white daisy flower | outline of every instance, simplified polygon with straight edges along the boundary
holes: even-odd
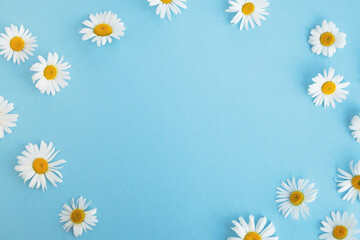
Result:
[[[247,224],[243,218],[239,216],[239,222],[235,221],[231,222],[236,226],[232,228],[231,229],[239,236],[237,237],[229,237],[228,240],[278,240],[278,237],[274,236],[275,232],[275,228],[272,223],[271,221],[265,229],[265,227],[267,224],[267,219],[264,217],[260,218],[256,224],[255,225],[254,216],[250,215],[249,218],[249,223]]]
[[[345,240],[356,240],[357,238],[353,236],[359,233],[360,233],[360,229],[355,229],[357,222],[355,219],[353,214],[349,215],[345,211],[343,215],[342,216],[338,210],[335,214],[335,212],[331,212],[331,217],[330,219],[327,215],[325,218],[326,221],[321,221],[321,223],[323,227],[320,227],[320,230],[324,232],[324,233],[319,236],[319,239],[332,240],[338,239]]]
[[[17,121],[18,115],[19,114],[9,114],[14,108],[14,107],[13,103],[10,103],[1,96],[0,97],[0,138],[3,138],[4,136],[4,132],[5,132],[11,135],[12,131],[10,128],[10,127],[14,127],[16,126],[15,122]]]
[[[318,191],[317,189],[313,189],[315,185],[314,183],[308,185],[309,180],[302,179],[298,179],[297,184],[294,176],[291,182],[290,179],[287,179],[287,185],[285,182],[281,182],[282,188],[278,187],[276,192],[277,194],[277,199],[275,202],[281,203],[278,206],[278,211],[282,213],[285,218],[291,214],[291,218],[295,220],[299,220],[301,214],[305,220],[309,213],[309,208],[306,203],[312,202],[316,199]]]
[[[36,43],[36,37],[32,37],[28,30],[21,25],[19,29],[17,26],[11,25],[11,27],[5,27],[6,34],[2,33],[0,35],[0,51],[0,55],[4,55],[8,62],[12,57],[14,63],[20,64],[20,62],[24,62],[28,59],[28,55],[33,56],[33,52],[38,45]]]
[[[28,187],[32,188],[36,187],[37,189],[41,186],[43,191],[47,189],[47,179],[51,182],[53,186],[57,187],[57,183],[62,183],[62,175],[57,169],[63,168],[58,165],[65,163],[65,160],[60,160],[53,162],[52,161],[56,156],[59,151],[54,153],[55,149],[52,143],[47,144],[42,140],[39,148],[37,144],[34,145],[30,143],[26,146],[26,151],[23,151],[21,155],[17,157],[18,161],[18,165],[14,167],[16,171],[20,172],[19,176],[20,176],[24,179],[24,183],[31,179]]]
[[[71,205],[63,204],[64,211],[63,209],[59,215],[61,223],[64,222],[63,228],[68,232],[73,227],[73,234],[77,237],[82,235],[84,229],[86,233],[88,229],[93,230],[91,226],[95,226],[98,221],[96,215],[97,209],[86,210],[92,202],[86,202],[86,199],[81,196],[76,202],[72,198]]]
[[[349,92],[343,89],[351,84],[348,82],[341,83],[344,77],[339,75],[333,76],[335,75],[335,71],[331,66],[328,73],[324,69],[324,75],[319,74],[312,79],[314,83],[310,85],[308,89],[309,95],[312,95],[313,98],[315,98],[313,102],[314,102],[316,106],[322,105],[324,101],[324,107],[333,106],[331,107],[335,108],[335,101],[340,102],[346,99],[346,96]]]
[[[171,12],[172,12],[177,15],[177,14],[181,14],[181,12],[179,8],[180,7],[184,9],[188,9],[187,8],[186,4],[185,6],[186,0],[148,0],[150,6],[157,6],[156,13],[156,14],[161,16],[160,17],[162,20],[165,16],[165,13],[170,21],[171,19]]]
[[[355,138],[358,143],[360,143],[360,119],[359,115],[356,115],[352,118],[351,122],[351,126],[350,124],[349,128],[354,131],[350,134],[354,137],[352,138]]]
[[[342,199],[347,201],[351,201],[352,205],[355,201],[357,197],[360,201],[360,160],[353,168],[353,161],[351,161],[350,164],[350,169],[351,173],[349,173],[339,168],[338,169],[339,172],[338,177],[342,178],[340,179],[342,180],[336,180],[336,182],[338,182],[337,186],[339,187],[338,192],[342,193],[347,191],[347,192]]]
[[[40,62],[36,63],[31,66],[30,70],[36,72],[32,77],[34,84],[37,80],[35,87],[39,89],[42,94],[46,93],[49,95],[50,93],[54,96],[56,92],[60,92],[60,87],[65,88],[68,84],[67,80],[71,80],[70,73],[65,70],[72,66],[67,62],[63,62],[63,57],[59,60],[58,53],[48,53],[48,57],[46,61],[42,56],[37,56]]]
[[[110,11],[108,12],[106,11],[102,13],[96,13],[95,15],[91,14],[89,16],[90,20],[86,20],[81,23],[88,27],[80,29],[79,33],[84,34],[82,37],[82,40],[85,41],[92,38],[92,42],[97,42],[97,46],[105,45],[107,42],[112,43],[112,38],[120,39],[120,37],[124,36],[124,32],[126,28],[120,18],[115,14]]]
[[[333,22],[327,22],[325,19],[322,23],[322,26],[317,25],[316,28],[311,30],[311,35],[309,38],[308,43],[312,45],[311,51],[319,55],[320,53],[331,58],[336,51],[336,48],[343,48],[346,44],[346,34],[342,32],[339,32],[339,30]]]
[[[266,12],[266,7],[268,7],[270,3],[266,0],[236,0],[234,1],[230,1],[228,2],[232,5],[225,11],[228,12],[235,12],[236,14],[231,21],[232,24],[236,24],[240,21],[241,21],[240,25],[240,29],[241,31],[245,25],[245,30],[248,30],[248,26],[250,23],[250,25],[253,29],[255,25],[254,22],[259,26],[261,26],[261,21],[259,20],[266,20],[265,15],[269,15],[270,14]]]

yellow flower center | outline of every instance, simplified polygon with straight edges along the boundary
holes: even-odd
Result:
[[[56,67],[52,65],[48,65],[44,70],[44,75],[47,80],[51,80],[55,79],[55,78],[57,75],[57,71]]]
[[[172,2],[174,0],[161,0],[164,4],[168,4]]]
[[[247,3],[245,3],[242,8],[242,11],[244,15],[250,15],[255,9],[255,5],[253,3],[249,2]]]
[[[326,82],[322,85],[321,90],[324,94],[329,95],[334,93],[336,89],[336,85],[335,83],[331,81],[328,81]]]
[[[17,36],[13,38],[10,41],[10,46],[13,51],[22,51],[24,48],[25,44],[24,40],[20,37]]]
[[[328,32],[323,33],[320,37],[320,40],[321,44],[325,46],[329,46],[333,44],[335,41],[335,37],[332,33]]]
[[[256,232],[250,232],[248,233],[247,233],[244,239],[245,240],[261,240],[261,236]]]
[[[333,234],[332,232],[334,238],[338,239],[342,239],[346,238],[347,234],[348,234],[348,230],[345,226],[340,225],[336,226],[333,230]]]
[[[43,173],[47,172],[48,168],[48,163],[45,159],[41,158],[36,158],[33,162],[33,166],[32,164],[34,171],[38,174],[45,174]]]
[[[291,193],[290,196],[290,202],[294,205],[300,205],[304,200],[304,194],[302,192],[298,191],[295,191]]]
[[[355,189],[360,190],[360,175],[357,175],[353,177],[351,181],[352,185]]]
[[[98,36],[108,36],[108,35],[112,34],[112,27],[110,25],[106,24],[102,23],[104,24],[98,24],[94,29],[94,33]]]
[[[81,209],[75,209],[71,214],[70,219],[71,217],[71,221],[78,224],[84,221],[85,217],[85,212]]]

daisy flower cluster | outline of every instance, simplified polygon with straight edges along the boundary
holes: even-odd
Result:
[[[330,67],[328,71],[324,70],[324,74],[322,76],[320,73],[312,79],[314,83],[310,85],[308,89],[308,93],[314,98],[314,102],[316,106],[324,105],[324,107],[331,107],[335,108],[335,102],[341,102],[346,99],[346,95],[350,92],[343,90],[351,84],[347,82],[342,82],[344,76],[338,75],[335,76],[335,72],[334,68]],[[333,22],[327,22],[327,20],[324,20],[321,26],[317,24],[316,28],[312,29],[308,42],[312,45],[311,50],[318,55],[321,54],[327,57],[332,57],[336,51],[337,48],[343,48],[346,44],[346,34],[338,31],[339,30]]]
[[[61,171],[62,165],[67,162],[63,159],[56,159],[59,151],[56,152],[52,142],[48,143],[41,141],[40,145],[30,143],[25,146],[25,150],[17,157],[18,163],[15,167],[15,171],[19,172],[19,176],[23,179],[24,183],[28,182],[28,187],[38,189],[47,190],[49,182],[55,187],[63,181],[63,177]],[[29,70],[35,72],[32,77],[35,86],[42,94],[55,95],[62,88],[68,87],[68,81],[71,79],[68,70],[71,66],[68,62],[64,61],[64,57],[60,57],[56,52],[49,52],[47,57],[38,56],[39,62],[32,64]],[[5,33],[0,33],[0,55],[4,55],[7,61],[11,60],[19,65],[29,59],[37,47],[36,38],[22,25],[19,27],[12,25],[5,28]],[[59,214],[60,218],[60,222],[64,223],[63,228],[67,231],[73,230],[73,234],[77,237],[82,235],[82,233],[92,229],[98,221],[96,216],[97,208],[90,209],[91,203],[81,196],[76,202],[73,198],[70,206],[64,203],[64,210]],[[96,25],[93,31],[102,36],[95,40],[105,45],[106,41],[111,42],[111,37],[123,36],[122,32],[125,28],[116,15],[106,12],[102,14],[96,14],[95,18],[100,18],[98,22],[100,26]],[[12,133],[11,128],[16,126],[18,115],[11,112],[14,110],[14,104],[9,102],[0,95],[0,138],[4,137],[5,133]],[[105,34],[106,23],[110,28],[112,34]]]
[[[324,70],[323,74],[319,74],[312,79],[314,83],[309,86],[308,93],[314,98],[313,102],[317,106],[331,107],[335,108],[335,102],[341,102],[346,99],[346,96],[349,92],[345,89],[351,84],[348,82],[343,82],[343,76],[335,74],[334,68],[330,67],[328,71]],[[346,34],[340,31],[333,22],[324,20],[321,25],[317,25],[314,29],[311,30],[308,42],[311,46],[311,51],[317,55],[321,54],[326,57],[333,57],[337,50],[345,47],[346,43]],[[343,213],[332,211],[331,217],[325,217],[325,221],[321,222],[322,226],[320,229],[323,233],[319,235],[319,239],[333,240],[336,239],[357,239],[354,235],[360,233],[360,229],[356,229],[357,222],[353,214]],[[336,179],[339,193],[343,193],[343,200],[349,201],[352,205],[358,198],[360,201],[360,161],[354,165],[350,161],[350,172],[338,168],[338,175],[339,179]],[[294,201],[290,194],[288,198],[290,205],[283,203],[283,205],[279,205],[279,211],[281,210],[285,217],[289,214],[288,210],[299,208],[304,218],[308,213],[308,206],[302,209],[297,206],[296,199],[303,200],[300,202],[305,202],[306,196],[305,189]],[[349,128],[353,131],[352,136],[360,143],[360,117],[356,115],[352,120]],[[286,188],[282,182],[284,190],[279,189],[278,201],[289,193],[290,182]],[[295,219],[298,219],[298,210],[296,210]],[[310,198],[312,202],[315,199],[311,196]],[[297,188],[290,189],[296,192]],[[294,181],[291,183],[294,188]]]
[[[62,175],[59,170],[62,168],[62,164],[66,163],[66,161],[62,159],[54,161],[59,151],[55,151],[52,141],[48,144],[41,140],[40,146],[30,143],[25,146],[25,150],[17,157],[18,161],[18,165],[15,166],[15,170],[19,172],[19,176],[23,179],[25,184],[29,180],[29,187],[38,189],[42,188],[43,191],[47,190],[47,184],[48,180],[55,188],[57,184],[62,183]],[[83,231],[92,230],[92,227],[95,226],[98,221],[96,215],[97,209],[88,209],[91,203],[86,201],[86,199],[81,196],[76,202],[72,198],[71,206],[64,204],[63,209],[59,215],[60,217],[60,222],[64,222],[63,229],[67,232],[72,229],[75,237],[82,236]]]
[[[313,101],[316,106],[324,105],[324,107],[331,107],[335,108],[335,102],[341,102],[346,99],[346,95],[350,92],[344,89],[349,86],[350,82],[343,82],[343,76],[335,74],[334,68],[330,67],[328,71],[324,70],[324,74],[319,74],[312,79],[314,83],[309,86],[308,92],[314,99]],[[346,43],[346,34],[340,31],[333,22],[324,20],[321,25],[317,25],[311,32],[308,42],[312,46],[311,51],[317,55],[321,54],[326,57],[333,57],[337,50],[345,47]],[[320,229],[323,233],[319,235],[319,239],[333,240],[336,239],[357,239],[354,235],[360,233],[360,229],[356,229],[357,222],[353,214],[348,214],[346,211],[342,215],[338,210],[337,212],[331,212],[331,217],[325,217],[325,221],[321,222],[322,226]],[[350,172],[338,168],[338,177],[341,179],[336,179],[339,193],[344,193],[343,200],[349,201],[352,205],[358,198],[360,201],[360,161],[353,166],[353,162],[350,162]],[[349,128],[353,131],[352,136],[360,143],[360,117],[356,115],[352,120]]]
[[[29,143],[17,158],[17,163],[15,170],[23,180],[32,189],[42,189],[43,193],[47,190],[49,182],[54,188],[63,182],[63,176],[60,171],[66,162],[64,159],[58,159],[59,151],[55,150],[52,142],[47,143],[41,140],[40,145]],[[276,188],[276,200],[278,212],[285,218],[289,217],[293,220],[305,219],[310,216],[310,204],[316,200],[318,193],[314,183],[310,183],[309,179],[298,179],[294,177],[281,182],[280,186]],[[53,96],[68,85],[71,78],[69,70],[71,65],[55,52],[49,52],[46,57],[38,55],[38,62],[32,64],[30,71],[34,72],[32,79],[35,86],[41,93]],[[91,40],[99,47],[109,44],[114,40],[124,37],[126,28],[124,24],[116,14],[110,11],[105,11],[100,13],[90,14],[88,18],[81,23],[85,26],[79,30],[83,41]],[[37,47],[36,38],[23,25],[19,26],[10,25],[10,27],[5,27],[5,33],[0,33],[0,54],[7,60],[19,65],[27,61],[34,53]],[[343,81],[343,76],[339,74],[335,75],[335,69],[331,67],[312,79],[313,83],[308,87],[308,94],[314,98],[313,103],[317,106],[331,107],[335,108],[335,104],[344,101],[349,92],[345,89],[351,84]],[[71,230],[76,238],[94,227],[98,222],[96,208],[90,208],[91,202],[81,196],[77,199],[72,198],[69,205],[65,203],[59,215],[62,228],[67,232]],[[308,41],[313,53],[327,57],[333,57],[337,50],[346,47],[346,34],[340,31],[333,22],[325,20],[321,24],[312,29]],[[230,23],[239,25],[240,30],[254,28],[261,25],[268,15],[267,8],[269,4],[268,0],[230,0],[228,9],[226,11],[234,14]],[[360,232],[356,227],[357,221],[352,213],[333,211],[321,223],[319,239],[333,240],[337,239],[354,240]],[[278,240],[274,224],[265,217],[261,217],[256,221],[254,215],[248,215],[248,223],[241,215],[237,221],[232,221],[233,225],[232,229],[237,236],[228,238],[228,240]],[[339,193],[343,194],[342,199],[353,204],[356,200],[360,200],[360,160],[354,165],[352,161],[348,171],[338,168],[338,176],[336,180]],[[187,9],[186,0],[147,0],[149,6],[156,7],[155,13],[162,19],[166,17],[171,20],[172,14],[180,15],[182,9]],[[0,96],[0,138],[13,132],[11,128],[16,126],[18,115],[13,113],[14,105]],[[350,128],[356,141],[360,143],[360,115],[356,115],[352,119]]]
[[[53,95],[53,96],[63,88],[68,87],[68,82],[71,78],[68,70],[71,66],[68,62],[64,61],[64,57],[60,57],[56,52],[49,52],[47,56],[48,57],[38,56],[39,62],[35,63],[30,67],[30,71],[35,72],[32,77],[33,82],[35,86],[42,94]],[[20,27],[12,25],[9,27],[5,27],[5,33],[0,33],[0,55],[4,55],[8,62],[11,60],[19,65],[29,59],[29,56],[33,56],[33,53],[38,46],[36,43],[36,39],[22,24]],[[120,37],[124,36],[125,27],[123,21],[110,11],[106,11],[104,12],[89,15],[90,20],[86,20],[82,23],[87,27],[80,30],[80,34],[84,34],[82,38],[85,41],[91,39],[99,46],[105,45],[107,42],[111,43],[113,38],[120,39]]]
[[[63,180],[60,170],[66,161],[62,159],[55,160],[59,151],[56,152],[52,142],[48,143],[41,141],[40,146],[30,143],[25,146],[25,150],[17,158],[19,163],[15,167],[15,171],[19,172],[19,175],[30,188],[46,190],[49,182],[56,188]],[[32,77],[35,86],[42,94],[55,95],[62,88],[68,87],[68,82],[71,78],[68,70],[71,66],[68,62],[64,61],[64,57],[60,57],[56,52],[49,52],[47,57],[38,56],[39,62],[33,63],[29,70],[35,72]],[[19,65],[29,59],[37,47],[36,38],[26,29],[22,25],[19,27],[12,25],[9,27],[5,27],[5,33],[0,33],[0,55],[4,55],[8,62],[11,60]],[[90,39],[99,46],[104,45],[108,42],[111,43],[113,38],[119,39],[124,33],[125,28],[119,17],[115,14],[106,11],[102,13],[90,14],[90,20],[86,20],[82,23],[87,27],[80,30],[84,41]],[[67,232],[72,229],[75,237],[81,236],[84,231],[91,230],[95,226],[98,221],[96,215],[97,209],[88,209],[91,203],[81,196],[76,202],[73,198],[70,205],[64,204],[64,210],[59,214],[60,218],[60,222],[64,223],[63,227]],[[15,106],[0,96],[0,138],[4,138],[5,133],[11,134],[11,128],[16,126],[18,115],[11,113]]]
[[[308,179],[297,179],[294,177],[281,182],[281,187],[277,187],[276,193],[278,198],[274,201],[278,204],[278,211],[286,218],[290,216],[292,220],[306,219],[310,214],[310,209],[308,204],[316,200],[318,192],[314,183],[310,183]],[[350,240],[356,240],[355,235],[360,234],[360,229],[356,229],[357,221],[353,215],[346,212],[332,211],[330,217],[326,216],[325,221],[321,221],[322,226],[320,228],[321,233],[318,239],[333,240],[347,239]],[[275,234],[275,227],[272,223],[268,223],[266,217],[262,217],[256,223],[253,215],[249,215],[249,222],[246,222],[243,217],[239,217],[239,221],[231,221],[235,225],[231,229],[236,233],[237,237],[229,237],[228,240],[276,240],[279,238]],[[352,161],[350,164],[350,173],[338,168],[340,180],[336,180],[340,193],[346,192],[343,199],[352,203],[357,199],[360,199],[360,160],[354,167]]]
[[[52,54],[50,52],[47,59],[39,56],[40,63],[34,63],[29,70],[38,72],[33,75],[33,83],[37,82],[35,86],[42,93],[55,95],[55,92],[60,92],[60,87],[63,88],[69,84],[66,81],[70,79],[69,73],[62,71],[69,68],[70,66],[67,62],[63,62],[63,57],[59,62],[57,53]],[[0,33],[0,55],[4,55],[8,62],[11,60],[19,65],[29,59],[29,56],[33,56],[33,53],[38,46],[36,43],[36,38],[22,25],[19,27],[12,25],[9,27],[5,27],[5,33]]]

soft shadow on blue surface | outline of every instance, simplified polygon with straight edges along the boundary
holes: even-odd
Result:
[[[0,239],[22,240],[27,238],[42,240],[74,239],[73,234],[62,231],[58,215],[64,203],[82,195],[93,202],[93,207],[98,207],[99,224],[93,230],[79,239],[147,239],[151,240],[220,239],[236,235],[230,229],[232,220],[246,215],[265,216],[275,224],[280,239],[300,240],[317,238],[321,220],[333,210],[353,212],[359,220],[359,201],[352,205],[342,200],[335,183],[337,166],[347,170],[350,161],[360,159],[360,145],[353,140],[348,129],[352,116],[360,111],[359,78],[360,71],[358,2],[354,0],[343,1],[331,0],[303,1],[299,4],[292,1],[270,1],[269,16],[262,26],[247,32],[229,23],[232,15],[225,12],[228,2],[216,0],[202,1],[189,1],[188,8],[170,22],[159,18],[145,0],[63,1],[48,2],[20,0],[1,2],[0,29],[13,24],[24,24],[38,39],[38,48],[34,55],[46,55],[48,51],[55,51],[72,64],[70,85],[54,97],[43,95],[33,86],[29,67],[38,60],[34,57],[20,67],[0,57],[0,94],[15,104],[15,112],[21,115],[13,134],[0,140],[0,196],[1,224]],[[64,182],[56,188],[49,186],[47,193],[28,188],[14,170],[18,156],[28,142],[39,144],[41,140],[52,141],[57,149],[61,149],[57,159],[64,158],[68,162],[62,170]],[[310,218],[296,222],[282,217],[277,211],[275,201],[275,189],[281,181],[293,176],[307,178],[316,183],[319,193],[317,200],[310,204]],[[89,41],[83,43],[78,32],[89,13],[99,12],[110,9],[122,18],[127,28],[124,38],[100,49]],[[348,99],[333,109],[324,109],[313,105],[307,89],[312,77],[331,66],[350,83]],[[340,50],[330,59],[313,54],[307,41],[311,29],[325,18],[335,22],[340,29],[348,35],[346,48]]]

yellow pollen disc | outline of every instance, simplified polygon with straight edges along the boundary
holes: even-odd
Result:
[[[357,175],[353,177],[351,181],[352,185],[355,189],[360,190],[360,175]]]
[[[168,4],[172,2],[174,0],[161,0],[164,4]]]
[[[328,81],[326,82],[322,85],[321,90],[324,94],[329,95],[334,93],[336,89],[336,85],[335,83],[331,81]]]
[[[77,223],[77,224],[83,222],[85,218],[85,212],[83,210],[79,209],[74,209],[76,210],[72,210],[74,211],[72,212],[70,217],[72,222]]]
[[[346,237],[348,234],[348,230],[345,226],[339,225],[334,228],[332,233],[334,238],[338,239],[342,239],[346,238]]]
[[[98,24],[94,29],[94,33],[98,36],[107,36],[111,34],[112,34],[112,27],[110,25],[106,24]]]
[[[245,15],[250,15],[255,9],[255,7],[253,3],[249,2],[247,3],[245,3],[242,8],[242,13]]]
[[[10,46],[13,51],[22,51],[25,45],[25,44],[24,40],[20,37],[17,36],[13,38],[10,41]]]
[[[56,67],[52,65],[48,65],[44,70],[44,75],[47,80],[51,80],[55,79],[57,75],[57,71]]]
[[[328,32],[323,33],[320,37],[320,43],[325,46],[329,46],[333,44],[335,41],[335,37],[332,33]]]
[[[41,174],[45,174],[43,173],[47,172],[48,168],[48,163],[45,159],[41,158],[38,158],[33,161],[33,168],[36,173]]]
[[[248,233],[247,233],[244,239],[245,240],[261,240],[261,236],[256,232],[250,232]]]
[[[304,200],[304,194],[302,192],[298,191],[295,191],[291,193],[290,196],[290,202],[294,205],[300,205]]]

